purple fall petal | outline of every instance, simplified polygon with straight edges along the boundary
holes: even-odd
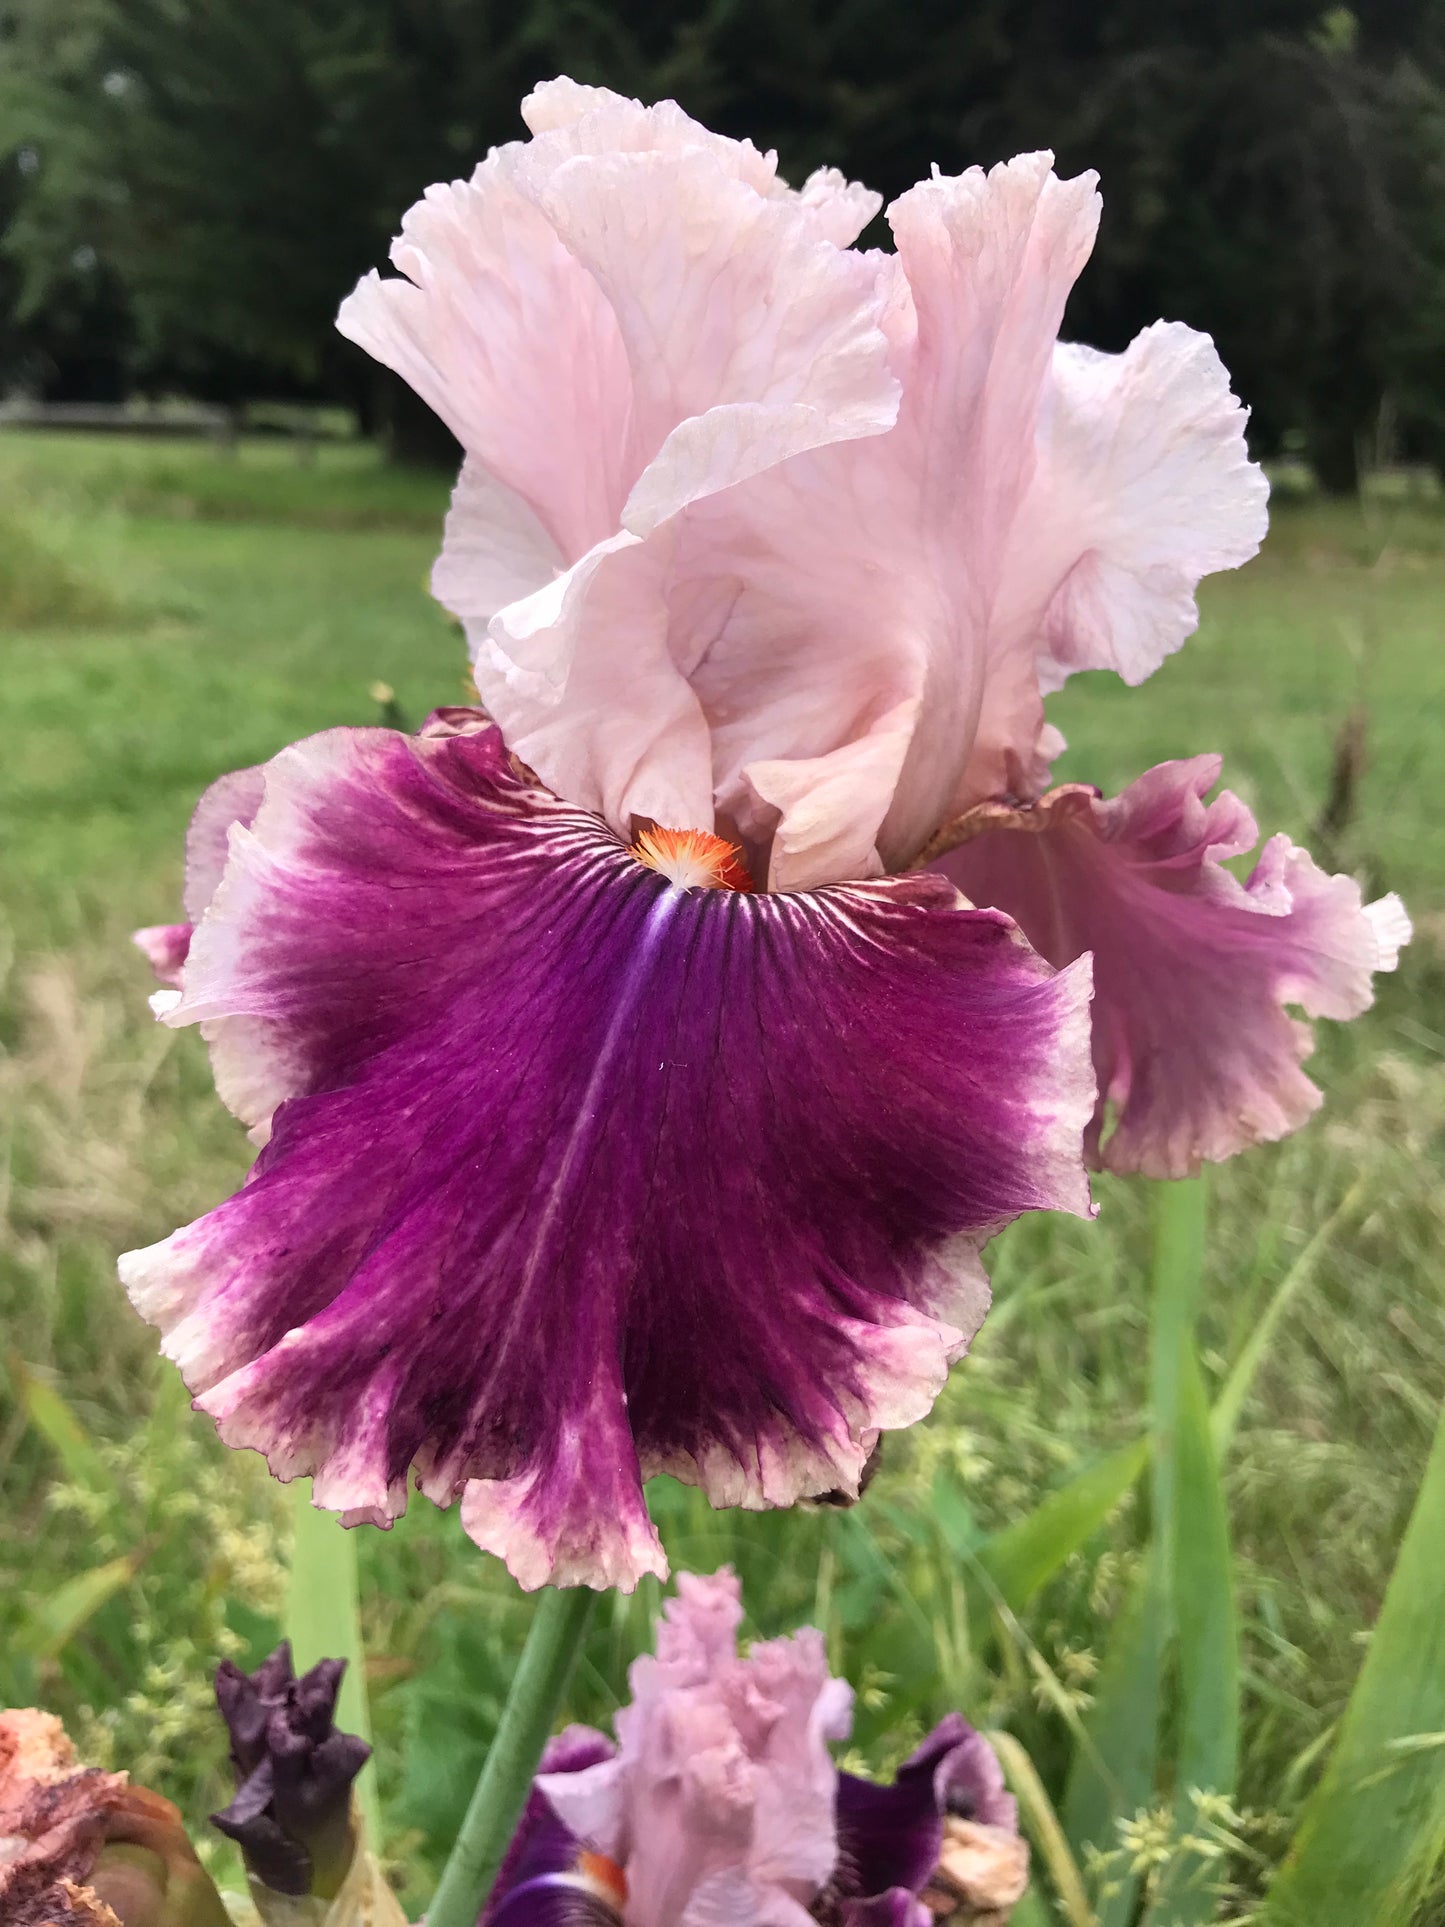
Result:
[[[230,827],[236,822],[248,827],[258,811],[264,789],[264,768],[255,766],[226,774],[207,787],[195,809],[187,832],[183,899],[188,921],[171,925],[148,926],[134,931],[132,940],[145,956],[160,983],[172,989],[180,989],[195,924],[204,914],[220,882],[228,858]],[[172,1005],[168,1001],[156,1005],[157,1015],[164,1015]]]
[[[549,1923],[575,1923],[580,1927],[595,1917],[601,1924],[618,1919],[601,1894],[578,1888],[578,1858],[585,1848],[539,1787],[534,1784],[480,1921],[480,1927],[549,1927]],[[542,1751],[538,1774],[583,1773],[608,1761],[618,1751],[608,1737],[588,1727],[565,1727]]]
[[[1028,808],[983,804],[956,827],[968,838],[935,864],[976,903],[993,905],[1013,915],[1039,952],[1058,965],[1090,950],[1095,972],[1093,1050],[1100,1094],[1090,1145],[1104,1167],[1162,1178],[1187,1175],[1256,1141],[1279,1139],[1302,1124],[1322,1101],[1300,1066],[1310,1047],[1310,1028],[1285,1013],[1296,1004],[1310,1017],[1353,1018],[1372,1002],[1372,972],[1392,969],[1410,924],[1396,896],[1365,906],[1352,878],[1325,874],[1283,835],[1270,838],[1246,884],[1222,863],[1253,848],[1259,833],[1247,807],[1228,790],[1205,802],[1221,771],[1218,757],[1201,756],[1152,768],[1114,800],[1084,785],[1064,785]],[[1113,1128],[1105,1137],[1106,1107],[1113,1108]]]
[[[936,1868],[943,1842],[945,1817],[950,1814],[1015,1831],[1017,1825],[1016,1804],[1005,1788],[1002,1772],[992,1748],[958,1713],[943,1719],[899,1769],[892,1784],[872,1783],[843,1772],[839,1777],[837,1801],[839,1856],[833,1886],[842,1897],[875,1895],[897,1888],[920,1892]]]
[[[665,1563],[642,1499],[642,1479],[663,1470],[701,1484],[715,1504],[777,1505],[856,1484],[879,1432],[925,1413],[988,1303],[977,1247],[1020,1210],[1089,1207],[1077,1144],[1094,1099],[1087,1050],[1088,963],[1055,976],[997,912],[968,910],[940,877],[914,876],[784,896],[679,888],[640,864],[597,820],[538,787],[478,716],[451,714],[414,739],[378,730],[335,730],[283,752],[265,771],[265,801],[251,829],[231,828],[231,863],[192,944],[184,998],[167,1021],[204,1023],[222,1091],[272,1138],[240,1194],[168,1241],[122,1261],[128,1289],[229,1443],[262,1449],[278,1477],[315,1474],[318,1504],[385,1524],[403,1509],[409,1469],[440,1504],[461,1495],[466,1529],[530,1587],[546,1582],[628,1586]]]
[[[882,1894],[844,1902],[836,1915],[837,1927],[932,1927],[934,1916],[913,1891],[900,1886]]]

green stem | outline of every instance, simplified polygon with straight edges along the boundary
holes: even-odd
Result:
[[[342,1527],[333,1514],[313,1506],[310,1479],[292,1482],[293,1545],[285,1624],[298,1675],[323,1658],[343,1658],[347,1661],[336,1712],[337,1726],[372,1743],[359,1608],[356,1531]],[[382,1833],[375,1764],[370,1762],[358,1778],[356,1791],[370,1847],[380,1852]]]
[[[594,1607],[596,1595],[583,1587],[565,1590],[547,1589],[540,1598],[494,1739],[426,1918],[429,1927],[474,1927],[518,1822]]]

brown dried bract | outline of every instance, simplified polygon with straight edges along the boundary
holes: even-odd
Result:
[[[1016,1832],[950,1815],[945,1822],[945,1836],[938,1866],[920,1898],[938,1920],[956,1923],[971,1923],[973,1927],[1001,1927],[1028,1887],[1029,1854],[1027,1844]]]
[[[109,1828],[110,1814],[127,1790],[124,1776],[77,1767],[73,1748],[57,1718],[32,1709],[0,1712],[0,1918],[10,1927],[70,1927],[71,1922],[91,1927],[120,1927],[114,1912],[88,1888],[88,1877]]]

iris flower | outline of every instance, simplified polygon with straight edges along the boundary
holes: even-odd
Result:
[[[856,1487],[879,1434],[923,1416],[988,1306],[981,1245],[1025,1209],[1090,1210],[1085,1163],[1170,1175],[1295,1127],[1319,1099],[1299,1067],[1308,1032],[1284,1007],[1341,1018],[1360,1011],[1409,926],[1277,836],[1246,883],[1222,865],[1256,838],[1209,756],[1154,768],[1111,801],[1077,784],[1050,792],[1045,694],[1085,667],[1140,681],[1194,629],[1196,582],[1255,553],[1267,493],[1212,343],[1177,323],[1153,325],[1117,356],[1058,343],[1062,311],[1099,219],[1093,176],[1060,181],[1045,154],[922,182],[889,208],[895,253],[853,249],[879,198],[825,170],[794,192],[754,146],[713,135],[679,111],[556,80],[524,104],[533,138],[494,150],[469,180],[432,188],[404,220],[391,279],[368,276],[341,308],[340,328],[411,382],[466,448],[432,585],[467,633],[481,707],[441,711],[417,734],[336,728],[214,785],[191,824],[183,924],[140,934],[167,983],[161,1014],[208,1037],[219,1091],[265,1146],[239,1195],[122,1266],[131,1295],[222,1432],[351,1521],[391,1522],[414,1480],[527,1585],[629,1586],[666,1565],[642,1489],[660,1471],[698,1483],[715,1505],[776,1506]]]
[[[736,1653],[741,1607],[736,1578],[724,1570],[708,1578],[684,1573],[658,1627],[656,1656],[639,1659],[631,1670],[632,1701],[616,1715],[617,1745],[595,1730],[573,1726],[551,1743],[479,1927],[813,1927],[927,1927],[935,1916],[920,1895],[938,1896],[942,1912],[1008,1910],[1026,1886],[1028,1855],[997,1760],[984,1739],[955,1714],[944,1720],[884,1786],[836,1770],[827,1748],[850,1731],[851,1688],[829,1675],[821,1634],[810,1629]]]

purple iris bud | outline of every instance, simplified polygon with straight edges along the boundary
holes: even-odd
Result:
[[[297,1679],[289,1642],[284,1642],[250,1675],[224,1660],[216,1676],[216,1699],[229,1730],[238,1791],[228,1808],[211,1816],[214,1824],[241,1847],[250,1873],[260,1884],[286,1895],[334,1895],[344,1877],[354,1845],[351,1820],[351,1785],[372,1751],[361,1738],[339,1731],[334,1724],[336,1700],[346,1661],[326,1658]]]

